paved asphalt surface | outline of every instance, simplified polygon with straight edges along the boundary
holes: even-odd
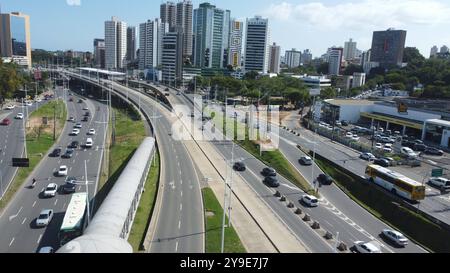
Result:
[[[126,98],[128,89],[128,98],[141,105],[141,110],[147,114],[150,118],[154,127],[159,150],[161,155],[163,174],[160,183],[163,183],[163,192],[158,192],[163,195],[162,204],[159,212],[154,213],[158,215],[156,229],[151,243],[150,252],[155,253],[203,253],[205,248],[204,243],[204,222],[202,198],[200,188],[200,182],[189,154],[182,142],[176,141],[170,136],[172,131],[172,125],[166,115],[170,115],[169,111],[160,107],[155,107],[157,103],[146,95],[135,90],[131,89],[115,84],[114,89],[119,92]]]
[[[62,165],[68,165],[68,175],[76,177],[79,182],[85,181],[85,159],[87,163],[87,172],[89,183],[89,196],[91,201],[96,191],[105,136],[105,125],[100,123],[108,120],[108,109],[104,104],[85,99],[83,103],[78,103],[78,98],[74,96],[74,102],[67,101],[68,111],[68,117],[73,116],[77,121],[81,120],[85,112],[82,108],[87,106],[91,115],[90,122],[84,122],[79,136],[69,136],[74,124],[68,122],[58,143],[64,150],[72,141],[76,140],[83,144],[86,140],[88,130],[92,128],[96,129],[96,135],[91,137],[95,143],[92,149],[78,148],[71,159],[51,158],[47,154],[41,163],[32,175],[38,180],[35,189],[29,189],[30,181],[26,181],[15,197],[0,217],[0,229],[2,233],[0,237],[0,253],[34,253],[44,246],[51,246],[55,249],[59,248],[58,233],[64,217],[66,208],[72,196],[59,193],[53,198],[43,198],[41,193],[49,183],[55,183],[60,186],[64,184],[64,178],[55,176],[54,172]],[[35,223],[36,218],[43,209],[54,209],[54,216],[49,226],[45,228],[36,228]],[[77,187],[77,192],[86,192],[84,184]],[[57,91],[57,95],[61,96],[62,91]],[[99,106],[101,111],[96,111]]]
[[[291,201],[311,215],[312,219],[319,221],[322,227],[336,235],[339,231],[339,239],[351,246],[354,241],[378,241],[382,248],[382,252],[425,252],[422,248],[412,243],[405,248],[397,248],[379,237],[382,230],[389,227],[362,208],[354,202],[334,185],[321,188],[322,199],[319,207],[311,209],[305,206],[299,201],[304,193],[283,177],[278,177],[281,186],[277,189]],[[263,177],[260,172],[266,166],[243,149],[235,146],[235,155],[236,161],[244,161],[248,170],[240,174],[262,198],[267,203],[300,239],[314,252],[327,252],[331,249],[321,238],[294,215],[281,203],[273,196],[274,190],[267,187],[262,183]],[[284,154],[294,167],[298,169],[311,184],[311,167],[303,167],[297,162],[303,154],[296,147],[298,140],[285,131],[280,131],[280,151]],[[232,142],[227,142],[215,143],[216,149],[227,159],[231,159]],[[180,102],[192,106],[191,102],[180,95]],[[316,178],[321,172],[318,167],[314,165]]]
[[[7,126],[0,126],[0,197],[3,196],[16,174],[17,168],[11,166],[12,162],[12,158],[21,158],[24,154],[24,143],[23,120],[14,119],[18,113],[22,113],[26,115],[25,109],[19,104],[15,104],[17,107],[13,110],[6,110],[7,105],[4,106],[4,110],[0,111],[0,122],[7,117],[11,122],[11,124]],[[32,111],[36,110],[36,106],[39,107],[48,102],[44,100],[40,103],[33,102],[33,105],[28,107],[29,115],[31,115]]]

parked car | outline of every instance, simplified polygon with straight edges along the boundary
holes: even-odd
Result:
[[[55,197],[57,192],[58,187],[57,184],[53,183],[52,183],[48,185],[44,191],[43,195],[45,196],[43,197]]]
[[[262,175],[265,176],[277,176],[277,175],[276,171],[272,168],[264,168],[262,172]]]
[[[313,163],[311,158],[307,156],[304,156],[300,158],[299,162],[301,165],[308,166],[312,165],[312,163]]]
[[[430,155],[443,156],[444,154],[444,152],[443,151],[433,147],[427,147],[424,152],[425,154]]]
[[[388,167],[390,166],[390,162],[387,160],[383,158],[377,158],[379,159],[375,159],[373,162],[374,164],[384,167]]]
[[[333,183],[333,179],[329,176],[325,174],[320,174],[317,178],[317,180],[320,184],[325,185],[331,185]]]
[[[8,110],[12,110],[15,109],[15,105],[9,105],[5,108]]]
[[[383,151],[388,153],[392,153],[393,149],[392,147],[394,146],[390,143],[388,143],[384,145],[383,150]]]
[[[412,149],[415,151],[422,151],[422,152],[426,150],[428,148],[425,144],[421,144],[415,143]]]
[[[418,156],[419,155],[415,153],[411,148],[407,147],[402,147],[401,150],[401,154],[402,154],[408,157],[413,158],[417,158]]]
[[[388,239],[397,245],[397,246],[404,247],[407,245],[408,245],[408,241],[409,241],[404,235],[397,231],[386,229],[385,228],[382,232],[382,236]]]
[[[275,188],[280,186],[280,183],[279,183],[277,178],[274,176],[268,176],[262,181],[266,184],[271,187],[274,187]]]
[[[352,138],[353,141],[359,141],[360,139],[360,137],[358,135],[354,134]]]
[[[431,178],[428,183],[438,188],[442,191],[445,191],[450,190],[450,180],[442,177],[437,177],[439,178]]]
[[[40,214],[36,220],[36,225],[39,227],[44,227],[49,225],[53,217],[53,210],[49,209],[47,210],[42,210]]]
[[[303,195],[301,199],[301,201],[305,204],[310,207],[318,207],[319,201],[317,198],[311,195]]]
[[[376,143],[375,146],[376,149],[383,149],[383,144],[379,143]]]
[[[246,169],[246,165],[242,162],[236,162],[233,167],[235,169],[233,170],[240,171],[245,171]]]
[[[368,243],[361,241],[357,241],[355,242],[354,243],[354,247],[357,252],[362,253],[382,253],[379,247],[372,242],[368,242]]]
[[[344,121],[341,121],[342,126],[349,126],[349,123],[348,122],[343,120]]]
[[[360,155],[360,159],[361,159],[365,160],[370,161],[376,158],[372,153],[363,153]]]
[[[349,132],[347,132],[346,137],[347,138],[353,138],[353,133]]]

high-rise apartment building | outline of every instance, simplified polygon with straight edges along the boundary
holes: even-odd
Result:
[[[110,69],[115,70],[124,68],[126,63],[127,45],[127,26],[125,22],[119,21],[117,17],[112,17],[111,21],[105,21],[105,61],[106,69]]]
[[[301,63],[305,65],[311,64],[312,60],[312,54],[310,50],[309,49],[305,49],[302,54],[301,57]]]
[[[246,46],[245,55],[244,68],[246,72],[254,71],[258,72],[267,73],[269,66],[269,49],[270,37],[269,24],[268,19],[265,19],[259,16],[255,16],[257,17],[247,19],[246,38]]]
[[[147,22],[140,24],[139,31],[139,46],[140,50],[139,59],[139,69],[142,70],[155,67],[158,65],[158,45],[159,47],[158,38],[158,32],[159,26],[157,25],[161,22],[158,19],[154,21],[148,20]]]
[[[235,69],[237,69],[241,67],[242,61],[242,55],[243,35],[243,31],[244,25],[242,21],[239,21],[235,19],[233,19],[230,23],[230,34],[229,43],[228,64],[230,65]]]
[[[371,52],[371,62],[379,63],[380,67],[384,67],[400,66],[403,62],[403,56],[405,45],[407,32],[403,30],[396,30],[391,28],[385,31],[375,31],[373,34],[373,38]]]
[[[344,51],[344,60],[348,61],[350,60],[354,60],[357,56],[357,43],[351,39],[347,42],[345,42]]]
[[[0,14],[0,56],[3,58],[9,58],[20,66],[31,68],[32,64],[30,29],[30,21],[29,16],[18,12],[14,12],[7,14]]]
[[[175,31],[171,31],[165,34],[162,39],[162,79],[165,84],[172,85],[176,85],[182,81],[183,65],[183,37],[182,28],[176,27]]]
[[[128,63],[131,63],[135,61],[136,57],[136,27],[132,26],[131,28],[131,26],[127,28],[127,56],[126,58]]]
[[[160,18],[162,22],[168,24],[169,28],[170,29],[175,27],[177,23],[177,13],[176,11],[177,7],[175,3],[170,1],[165,3],[161,4],[160,9]]]
[[[344,49],[341,47],[333,47],[329,52],[328,60],[329,64],[329,75],[340,75],[343,58],[343,53]]]
[[[185,0],[178,3],[176,7],[176,23],[177,27],[181,27],[183,30],[183,53],[184,59],[191,59],[193,52],[193,6],[191,1]]]
[[[438,53],[438,48],[436,45],[432,47],[430,53],[430,58],[436,57]]]
[[[94,61],[95,67],[104,69],[105,67],[105,40],[103,39],[94,39]]]
[[[228,39],[229,32],[225,33],[227,28],[223,27],[230,20],[229,18],[230,12],[215,7],[215,6],[208,3],[201,3],[198,9],[194,9],[193,29],[195,42],[194,55],[194,64],[199,67],[206,68],[223,68],[224,60],[224,53],[225,49],[224,41]]]
[[[448,47],[445,45],[444,45],[440,48],[440,52],[438,53],[444,54],[449,52],[450,51]]]
[[[285,53],[285,64],[290,68],[294,68],[299,67],[301,62],[302,53],[301,51],[297,51],[295,48],[291,50],[287,50]]]
[[[269,55],[269,61],[270,59],[269,66],[269,73],[274,73],[279,74],[280,72],[280,57],[281,49],[279,45],[276,45],[276,43],[272,43],[274,44],[270,46]]]

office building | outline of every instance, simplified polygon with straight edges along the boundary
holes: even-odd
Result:
[[[112,17],[111,21],[105,21],[105,57],[106,69],[111,70],[118,70],[124,68],[126,63],[127,47],[127,26],[125,22],[119,21],[117,17]]]
[[[105,67],[105,40],[103,39],[94,39],[94,64],[96,68],[100,68],[104,69]]]
[[[430,53],[430,58],[436,57],[438,53],[438,48],[436,45],[432,47]]]
[[[341,73],[341,69],[343,57],[343,48],[341,47],[334,47],[333,49],[332,47],[328,54],[329,70],[329,75],[340,75]]]
[[[127,56],[126,58],[128,63],[131,63],[135,61],[136,57],[136,27],[132,26],[134,27],[128,27],[127,30]]]
[[[309,49],[305,49],[307,50],[304,50],[301,56],[301,62],[303,65],[307,65],[311,64],[312,60],[312,54],[310,50]]]
[[[442,54],[449,53],[450,52],[449,48],[445,45],[444,45],[440,48],[440,52],[438,52]]]
[[[175,3],[170,1],[165,3],[161,4],[160,9],[160,18],[162,22],[168,24],[169,28],[170,29],[175,27],[177,23],[177,7]]]
[[[373,38],[371,52],[371,62],[377,62],[382,67],[388,68],[395,66],[401,66],[403,62],[403,56],[405,45],[407,32],[403,30],[396,30],[391,28],[385,31],[375,31],[373,34]]]
[[[194,55],[194,65],[203,68],[223,68],[224,60],[224,52],[225,48],[224,41],[228,37],[229,33],[225,33],[224,26],[227,21],[229,22],[229,18],[230,12],[220,9],[215,6],[208,3],[201,3],[198,9],[194,9],[193,29],[195,42]]]
[[[364,73],[356,73],[356,71],[353,75],[352,89],[353,88],[355,88],[364,86],[366,81],[366,74]]]
[[[193,53],[193,6],[191,1],[183,0],[185,1],[177,3],[176,12],[176,23],[177,27],[181,27],[183,30],[183,55],[185,60],[189,59],[190,61]]]
[[[285,54],[285,64],[290,68],[294,68],[299,67],[301,63],[301,59],[302,55],[301,51],[297,51],[294,47],[294,49],[286,51]]]
[[[183,72],[183,37],[182,28],[174,28],[175,31],[171,31],[165,34],[162,39],[162,79],[164,83],[172,86],[180,84],[182,82]]]
[[[279,45],[276,45],[276,43],[272,43],[274,44],[270,46],[270,48],[269,53],[270,51],[269,60],[270,60],[269,65],[269,73],[273,73],[278,74],[280,73],[280,53],[281,49]]]
[[[268,19],[265,19],[259,16],[255,16],[257,17],[247,19],[246,38],[246,46],[245,55],[244,68],[246,72],[254,71],[262,73],[267,73],[269,66],[269,49],[270,37],[269,24]]]
[[[351,60],[355,59],[357,56],[357,43],[351,39],[347,42],[345,42],[344,51],[344,60],[348,61]]]
[[[139,29],[139,46],[140,50],[139,55],[139,69],[142,70],[155,67],[158,65],[158,32],[159,26],[157,25],[161,22],[158,19],[154,21],[148,20],[147,22],[140,24]]]
[[[31,46],[30,29],[30,21],[29,16],[18,12],[14,12],[7,14],[0,14],[0,56],[16,63],[20,66],[31,68],[32,64]]]
[[[241,67],[242,61],[242,55],[243,33],[243,23],[244,22],[233,19],[230,24],[230,34],[229,43],[228,64],[230,65],[235,69],[237,69]]]

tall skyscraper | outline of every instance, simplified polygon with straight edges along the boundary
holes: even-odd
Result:
[[[95,67],[104,69],[105,67],[105,40],[103,39],[94,39],[94,59]]]
[[[438,53],[444,54],[449,52],[450,51],[448,47],[445,45],[444,45],[440,48],[440,52]]]
[[[193,7],[192,2],[188,0],[184,0],[183,2],[178,2],[176,9],[176,23],[177,27],[181,27],[183,30],[183,55],[185,59],[191,59],[193,52]]]
[[[302,53],[300,52],[302,51],[297,51],[295,48],[291,50],[287,50],[285,53],[285,61],[286,65],[290,68],[295,68],[300,66]]]
[[[385,31],[375,31],[373,34],[373,38],[371,52],[371,62],[377,62],[381,67],[400,66],[402,65],[407,32],[403,30],[396,30],[391,28]]]
[[[158,19],[154,21],[149,20],[145,23],[140,24],[139,39],[140,54],[139,55],[139,69],[142,70],[155,67],[158,65],[158,32],[159,26],[157,24],[161,22]]]
[[[194,37],[195,41],[194,56],[194,64],[199,67],[210,68],[222,68],[224,63],[224,39],[228,38],[229,33],[225,33],[224,28],[225,22],[229,21],[229,11],[225,11],[217,8],[215,6],[208,3],[201,3],[198,9],[194,9]]]
[[[241,67],[242,59],[243,29],[244,25],[242,21],[240,21],[233,19],[230,24],[230,34],[229,43],[228,64],[230,65],[235,69],[239,68]]]
[[[269,49],[270,37],[269,24],[268,19],[264,19],[259,16],[255,16],[257,17],[247,19],[246,40],[246,46],[245,55],[244,68],[246,72],[254,71],[258,72],[267,73],[269,66]]]
[[[169,85],[175,85],[182,81],[183,65],[183,37],[182,28],[176,27],[174,30],[167,33],[163,36],[162,43],[162,78],[163,82]]]
[[[131,63],[135,61],[136,57],[136,27],[132,26],[131,28],[131,26],[127,28],[127,56],[126,58],[128,63]]]
[[[177,22],[177,13],[176,11],[177,7],[175,3],[169,1],[160,5],[160,16],[162,23],[166,23],[169,25],[169,29],[173,28],[176,26]]]
[[[269,72],[279,74],[280,72],[280,55],[281,49],[279,45],[276,45],[276,43],[272,43],[274,44],[270,46],[270,55],[269,60],[270,58],[269,67]]]
[[[343,58],[343,49],[341,46],[340,48],[334,47],[329,51],[329,58],[328,56],[329,64],[329,75],[340,75],[342,62]]]
[[[301,57],[301,63],[305,65],[307,65],[311,63],[312,61],[312,54],[310,50],[309,49],[305,49],[302,54]]]
[[[124,68],[126,63],[127,45],[127,26],[125,22],[119,21],[117,17],[112,17],[111,21],[105,21],[105,60],[106,69],[119,69]]]
[[[351,39],[347,42],[345,42],[344,51],[344,60],[349,61],[347,60],[352,60],[356,58],[357,48],[357,43]]]
[[[430,54],[430,58],[436,57],[438,52],[438,48],[435,44],[431,49]]]
[[[4,58],[10,58],[19,65],[31,68],[32,64],[30,29],[30,21],[29,16],[18,12],[13,12],[9,14],[0,14],[0,56]]]

